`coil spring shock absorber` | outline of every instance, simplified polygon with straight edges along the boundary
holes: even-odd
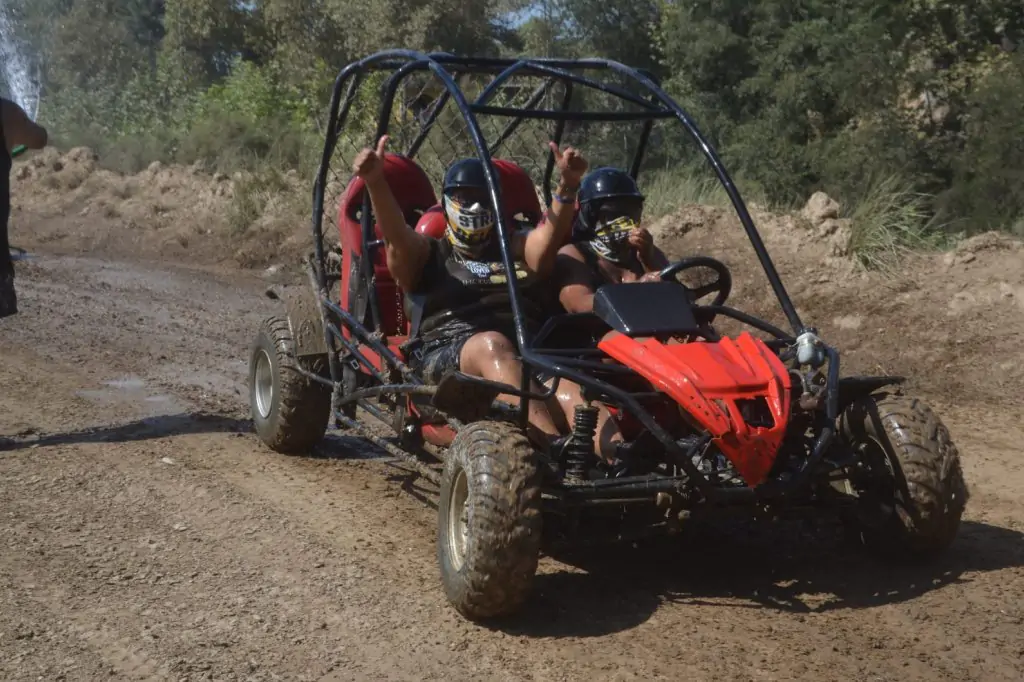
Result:
[[[575,406],[573,431],[572,436],[567,444],[565,461],[566,469],[566,478],[581,481],[586,479],[587,466],[595,455],[593,438],[596,433],[598,414],[598,409],[588,403]]]

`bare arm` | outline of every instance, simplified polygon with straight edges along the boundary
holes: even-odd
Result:
[[[21,144],[32,149],[40,149],[46,146],[49,137],[45,128],[33,122],[19,105],[3,98],[0,102],[2,109],[2,118],[3,130],[8,153]]]
[[[591,285],[592,279],[590,271],[578,249],[574,245],[570,244],[562,248],[557,255],[555,269],[558,274],[559,300],[568,313],[583,313],[592,312],[595,293]]]
[[[560,154],[555,143],[551,141],[550,147],[555,154],[561,175],[560,184],[556,187],[555,196],[564,198],[564,202],[555,197],[543,222],[527,234],[523,248],[524,262],[529,269],[543,277],[551,273],[560,248],[566,241],[572,227],[575,198],[582,177],[587,167],[587,162],[576,150],[570,147]]]
[[[383,235],[388,268],[399,287],[406,291],[415,289],[429,254],[429,238],[417,232],[406,224],[404,215],[383,173],[384,147],[388,138],[384,135],[378,143],[376,150],[364,149],[356,158],[353,165],[355,173],[365,180],[376,220]]]
[[[429,252],[429,238],[406,225],[404,216],[396,199],[385,179],[381,177],[367,183],[367,185],[377,222],[383,235],[388,268],[399,287],[406,291],[413,290],[418,282]]]

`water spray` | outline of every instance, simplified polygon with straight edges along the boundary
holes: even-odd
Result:
[[[11,99],[23,109],[32,121],[37,120],[40,102],[40,84],[37,68],[35,79],[31,75],[30,61],[22,49],[14,24],[10,16],[6,0],[0,0],[0,64]]]
[[[14,25],[9,15],[9,10],[6,0],[0,0],[0,62],[10,99],[20,106],[34,123],[37,120],[41,93],[38,65],[36,71],[36,79],[30,76],[29,60],[21,48]],[[16,261],[24,260],[30,257],[26,250],[8,246],[11,260]],[[27,145],[18,145],[11,150],[10,155],[12,159],[24,154],[27,150]]]
[[[6,0],[0,0],[0,58],[10,98],[22,108],[33,122],[37,120],[40,101],[40,88],[37,68],[36,78],[30,77],[29,61],[20,49],[16,31],[8,12]],[[26,145],[19,145],[11,150],[11,157],[16,158],[27,150]]]

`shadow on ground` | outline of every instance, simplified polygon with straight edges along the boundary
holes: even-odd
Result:
[[[252,420],[202,412],[185,412],[176,414],[150,417],[131,421],[126,423],[91,427],[69,432],[49,434],[33,431],[22,432],[13,436],[0,436],[0,452],[52,446],[109,442],[113,443],[142,441],[172,436],[221,433],[255,437]],[[385,459],[388,455],[363,439],[328,432],[325,438],[308,457],[320,459]]]
[[[561,554],[553,557],[579,571],[558,570],[537,575],[533,595],[521,613],[505,622],[491,626],[509,633],[541,638],[596,637],[630,629],[648,620],[663,603],[726,609],[768,609],[795,614],[869,608],[908,601],[945,586],[971,580],[964,575],[1024,566],[1024,533],[975,521],[965,521],[953,546],[932,564],[896,566],[872,559],[836,536],[811,538],[787,531],[785,526],[774,527],[740,537],[716,535],[707,531],[633,544],[618,544]]]
[[[664,604],[725,609],[757,609],[799,614],[865,609],[911,601],[936,590],[973,579],[969,575],[1024,567],[1024,533],[979,521],[963,520],[957,539],[945,553],[933,561],[917,564],[895,564],[871,557],[844,534],[838,522],[824,519],[814,525],[796,520],[762,525],[740,522],[695,522],[680,535],[580,548],[548,549],[535,579],[533,593],[520,613],[485,626],[514,635],[541,638],[598,637],[630,629],[647,621]],[[438,488],[409,471],[390,475],[387,479],[436,514]]]
[[[213,433],[249,433],[252,429],[252,421],[203,413],[181,413],[141,419],[122,424],[88,428],[70,432],[51,434],[30,432],[18,434],[13,437],[0,437],[0,452],[61,445],[112,442],[130,442],[148,440],[177,435]]]

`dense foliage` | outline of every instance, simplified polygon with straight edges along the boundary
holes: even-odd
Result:
[[[926,199],[931,224],[962,233],[997,228],[1024,232],[1024,14],[1020,0],[913,0],[899,3],[880,0],[444,0],[42,0],[4,0],[27,51],[39,60],[43,92],[40,116],[63,144],[88,144],[98,149],[108,165],[134,171],[155,159],[206,162],[227,171],[267,163],[309,171],[313,166],[331,83],[339,67],[355,57],[389,46],[447,50],[465,54],[602,55],[652,70],[692,113],[736,174],[753,184],[775,205],[795,205],[820,188],[853,207],[885,186]],[[685,165],[687,160],[664,156],[651,162]]]

